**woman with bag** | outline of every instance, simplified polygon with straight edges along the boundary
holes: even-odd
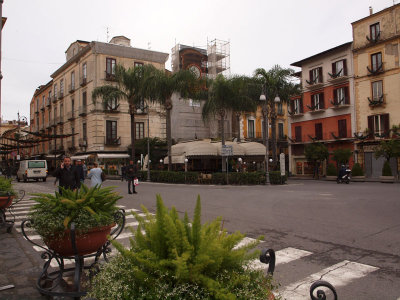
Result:
[[[136,180],[136,185],[138,184],[137,173],[137,168],[133,161],[130,161],[130,163],[126,168],[126,175],[128,182],[128,194],[137,194],[135,187],[135,182]],[[131,191],[131,186],[132,188],[133,191]]]
[[[104,180],[101,178],[105,177],[105,176],[101,168],[99,168],[97,163],[95,161],[94,166],[95,167],[91,169],[87,177],[91,180],[91,187],[93,187],[97,185],[100,186]]]

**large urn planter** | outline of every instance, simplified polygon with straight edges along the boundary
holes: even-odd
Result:
[[[0,196],[0,207],[1,209],[5,209],[11,206],[13,202],[13,201],[15,198],[15,196]]]
[[[385,183],[394,183],[395,177],[393,176],[380,176],[380,182]]]
[[[57,238],[52,239],[48,239],[44,238],[44,241],[48,248],[52,250],[59,255],[65,257],[76,255],[86,255],[95,252],[97,252],[99,248],[107,242],[107,236],[110,235],[111,229],[116,224],[113,224],[108,226],[93,228],[86,232],[81,234],[77,233],[75,237],[75,242],[77,253],[75,253],[71,239],[71,230],[69,229],[64,232],[64,234]]]
[[[365,182],[365,178],[367,177],[364,176],[352,176],[351,181],[356,182]]]

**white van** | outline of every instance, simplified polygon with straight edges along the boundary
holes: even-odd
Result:
[[[40,178],[44,183],[46,181],[47,173],[47,164],[46,160],[23,160],[25,161],[20,161],[19,170],[18,168],[17,175],[17,181],[24,180],[22,181],[26,182],[30,179],[35,179],[37,182]]]

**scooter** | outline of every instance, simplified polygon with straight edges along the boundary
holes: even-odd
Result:
[[[350,177],[351,171],[348,167],[346,170],[346,174],[345,174],[342,176],[337,178],[337,182],[338,184],[343,183],[349,184],[350,181]]]

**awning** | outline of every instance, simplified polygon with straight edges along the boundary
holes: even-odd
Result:
[[[130,156],[129,154],[117,153],[108,153],[106,154],[97,154],[98,158],[101,159],[120,159],[129,158]]]
[[[75,156],[71,156],[71,160],[86,160],[89,156],[89,154],[85,155],[81,155]]]
[[[185,157],[184,155],[182,156],[173,156],[171,157],[172,163],[173,164],[184,164],[185,162]],[[164,164],[168,164],[168,156],[164,158]]]
[[[45,158],[47,160],[54,160],[55,159],[55,155],[46,155]],[[62,154],[60,154],[56,156],[57,159],[61,157],[62,156],[64,155]]]
[[[233,154],[231,155],[236,156],[244,156],[246,155],[246,151],[245,150],[241,145],[236,142],[227,142],[229,141],[225,142],[225,145],[230,146],[232,146]],[[222,143],[220,142],[216,142],[218,143],[212,143],[217,149],[218,156],[221,156],[222,148]]]
[[[263,144],[255,142],[246,142],[238,144],[245,149],[245,155],[248,156],[259,156],[264,155],[265,157],[266,152],[266,148]]]
[[[186,142],[177,144],[172,146],[171,152],[172,156],[184,156],[188,157],[197,156],[217,156],[218,154],[217,149],[214,145],[209,142],[203,141],[195,141],[193,142]]]

